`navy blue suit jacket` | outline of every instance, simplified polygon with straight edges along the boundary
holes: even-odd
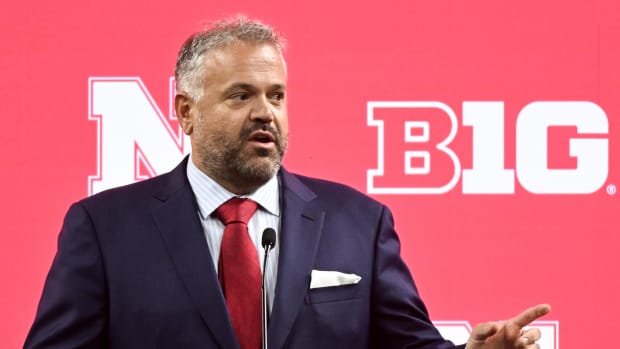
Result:
[[[238,348],[198,214],[192,191],[186,177],[186,159],[170,173],[131,185],[103,192],[73,204],[67,213],[58,241],[58,250],[47,278],[35,320],[24,348],[122,348],[141,349]],[[346,186],[291,174],[281,169],[282,215],[280,250],[275,298],[269,325],[269,344],[270,349],[291,348],[414,348],[435,349],[454,348],[453,344],[444,340],[432,325],[407,268],[399,254],[399,242],[394,230],[391,214],[385,206]],[[311,269],[340,271],[360,275],[362,280],[356,285],[309,289]]]

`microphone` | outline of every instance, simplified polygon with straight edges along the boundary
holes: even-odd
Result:
[[[266,228],[263,232],[262,239],[262,246],[265,250],[266,249],[268,248],[272,250],[276,243],[276,233],[274,229],[270,228]],[[266,252],[268,251],[267,249]]]
[[[274,248],[276,241],[276,233],[274,229],[268,227],[263,231],[262,238],[262,246],[265,250],[263,264],[263,270],[261,290],[262,294],[262,349],[267,349],[268,347],[267,333],[268,327],[268,298],[267,291],[265,285],[265,277],[269,252]]]

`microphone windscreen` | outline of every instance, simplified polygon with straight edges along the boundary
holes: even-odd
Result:
[[[276,233],[274,229],[270,228],[266,228],[263,232],[262,237],[262,247],[265,248],[268,246],[272,249],[275,245],[276,241]]]

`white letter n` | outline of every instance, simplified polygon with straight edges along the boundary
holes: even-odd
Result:
[[[176,120],[173,110],[174,80],[170,79],[170,110],[167,121],[139,77],[121,77],[117,78],[93,77],[89,80],[89,119],[97,122],[98,137],[97,148],[97,174],[89,177],[89,195],[114,187],[127,184],[168,171],[189,151],[189,141],[180,128],[173,130],[168,120]],[[147,176],[141,175],[139,169],[141,164],[146,170]]]

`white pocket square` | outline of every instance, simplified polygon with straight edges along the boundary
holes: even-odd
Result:
[[[361,280],[361,276],[351,273],[345,273],[334,271],[312,270],[311,275],[310,289],[326,287],[341,286],[346,285],[357,284]]]

